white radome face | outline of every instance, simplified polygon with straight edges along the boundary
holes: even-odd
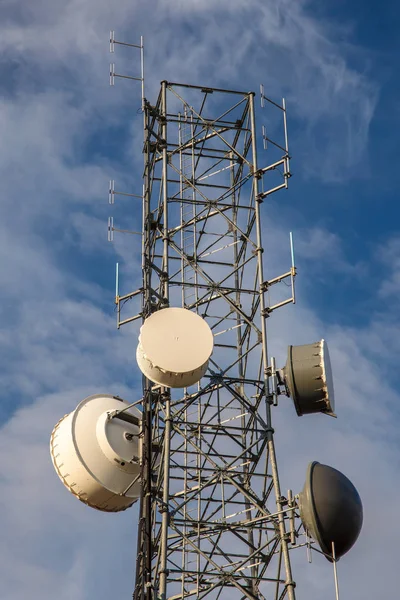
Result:
[[[65,417],[56,425],[51,436],[50,450],[54,467],[63,484],[81,501],[94,508],[108,512],[115,512],[126,509],[138,499],[140,491],[140,458],[141,446],[139,442],[140,426],[114,418],[109,420],[108,414],[130,406],[125,402],[117,399],[110,395],[102,394],[88,397],[80,403],[74,411]],[[140,423],[141,412],[134,408],[129,408],[130,414],[136,417]]]
[[[174,388],[186,387],[197,383],[205,373],[213,348],[213,335],[206,321],[194,312],[181,308],[172,307],[155,312],[146,319],[140,330],[139,341],[136,355],[139,368],[145,376],[156,383]]]
[[[323,373],[322,374],[323,380],[325,385],[327,398],[330,404],[330,409],[334,414],[335,410],[335,404],[334,391],[332,370],[331,365],[328,347],[326,340],[322,339],[321,342],[321,365]]]

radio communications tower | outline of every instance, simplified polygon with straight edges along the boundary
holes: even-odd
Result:
[[[261,105],[267,112],[268,127],[262,127],[262,142],[267,152],[260,154],[256,136],[255,93],[162,81],[158,98],[152,103],[145,97],[143,39],[138,46],[116,41],[112,31],[109,48],[113,52],[116,44],[140,49],[141,77],[119,75],[111,64],[110,84],[117,76],[141,81],[142,91],[144,173],[142,193],[123,194],[142,197],[142,280],[136,290],[120,295],[117,269],[116,303],[117,327],[141,319],[136,361],[143,376],[143,395],[134,405],[108,394],[89,397],[56,425],[51,437],[51,452],[55,468],[65,485],[83,502],[102,511],[122,511],[139,500],[136,570],[134,600],[230,599],[271,600],[296,599],[290,556],[297,547],[313,548],[333,563],[337,599],[336,561],[354,545],[362,526],[362,505],[356,489],[344,475],[332,467],[314,462],[309,465],[303,492],[281,491],[272,420],[280,396],[291,396],[298,416],[319,412],[334,416],[332,377],[326,341],[289,347],[286,365],[279,370],[267,350],[267,321],[275,310],[295,301],[295,267],[292,235],[290,239],[291,262],[287,272],[268,280],[264,273],[262,209],[271,194],[288,187],[290,168],[285,101],[280,104],[268,99],[261,85]],[[117,229],[111,216],[108,225],[110,241]],[[120,194],[110,182],[110,204]],[[271,288],[278,294],[275,304],[269,300]],[[281,287],[290,294],[284,298]]]

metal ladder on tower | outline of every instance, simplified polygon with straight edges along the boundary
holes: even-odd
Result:
[[[193,116],[185,105],[181,118],[179,134],[180,132],[180,186],[181,208],[181,248],[184,255],[181,264],[182,290],[182,305],[187,308],[192,307],[196,301],[196,274],[192,265],[196,260],[197,249],[196,246],[196,227],[195,223],[196,211],[196,206],[194,201],[196,198],[196,194],[194,186],[195,182],[194,130],[193,125]]]

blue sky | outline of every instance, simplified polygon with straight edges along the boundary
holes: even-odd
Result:
[[[138,239],[116,237],[114,244],[107,244],[108,182],[111,177],[119,188],[140,194],[141,135],[140,95],[137,85],[119,81],[109,89],[108,72],[110,57],[120,72],[138,74],[137,55],[118,50],[113,59],[108,52],[109,29],[115,29],[117,38],[133,43],[145,35],[147,96],[154,100],[161,79],[256,90],[262,82],[269,97],[287,99],[293,177],[288,191],[272,197],[263,207],[266,273],[272,277],[288,268],[288,231],[293,230],[296,244],[298,304],[275,313],[269,323],[272,352],[282,361],[287,343],[305,343],[324,337],[329,341],[334,372],[338,421],[318,416],[298,419],[289,403],[282,402],[274,417],[283,488],[300,492],[309,460],[323,461],[347,473],[359,490],[365,506],[364,528],[357,546],[338,565],[343,598],[362,599],[396,595],[397,499],[400,492],[398,426],[400,417],[398,383],[400,266],[398,137],[397,132],[400,115],[398,69],[400,10],[395,2],[275,0],[176,0],[170,3],[163,0],[3,0],[0,9],[0,161],[2,216],[0,222],[1,284],[2,401],[0,405],[0,497],[2,518],[0,592],[4,600],[100,599],[131,597],[135,553],[136,508],[118,516],[99,514],[80,504],[64,490],[53,471],[47,446],[53,425],[87,395],[104,391],[135,400],[140,392],[135,361],[136,334],[133,329],[116,330],[113,310],[115,261],[121,262],[126,292],[139,278]],[[299,550],[293,559],[299,600],[334,596],[331,566],[315,557],[311,566]],[[113,213],[117,225],[130,227],[138,222],[132,201],[119,201]],[[260,133],[263,116],[258,110]]]

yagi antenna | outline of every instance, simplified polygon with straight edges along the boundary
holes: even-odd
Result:
[[[283,153],[281,157],[280,161],[276,161],[271,165],[263,169],[262,172],[265,173],[268,171],[274,170],[281,166],[283,169],[283,185],[275,187],[272,191],[276,191],[280,189],[288,187],[288,181],[291,176],[290,167],[290,161],[288,135],[286,101],[283,97],[281,105],[265,95],[264,85],[260,83],[260,92],[261,106],[263,109],[267,107],[273,107],[279,109],[282,115],[283,123],[283,140],[278,142],[277,140],[267,135],[267,129],[265,125],[262,125],[262,138],[264,150],[268,150],[268,145],[271,144],[276,149]]]
[[[144,40],[142,35],[140,39],[140,44],[130,44],[125,42],[117,41],[115,38],[115,32],[110,30],[110,53],[115,53],[115,45],[117,45],[131,48],[135,48],[140,50],[140,76],[133,76],[122,74],[117,74],[115,71],[115,64],[110,62],[110,86],[115,86],[115,77],[136,81],[140,81],[142,90],[142,110],[144,110]]]
[[[269,291],[271,287],[281,283],[288,279],[290,279],[291,296],[288,298],[266,308],[265,313],[266,316],[270,315],[275,310],[291,303],[295,304],[296,300],[295,287],[295,278],[297,274],[295,263],[293,236],[292,232],[290,232],[289,237],[290,248],[291,266],[290,270],[276,277],[262,283],[262,289],[265,291]]]

